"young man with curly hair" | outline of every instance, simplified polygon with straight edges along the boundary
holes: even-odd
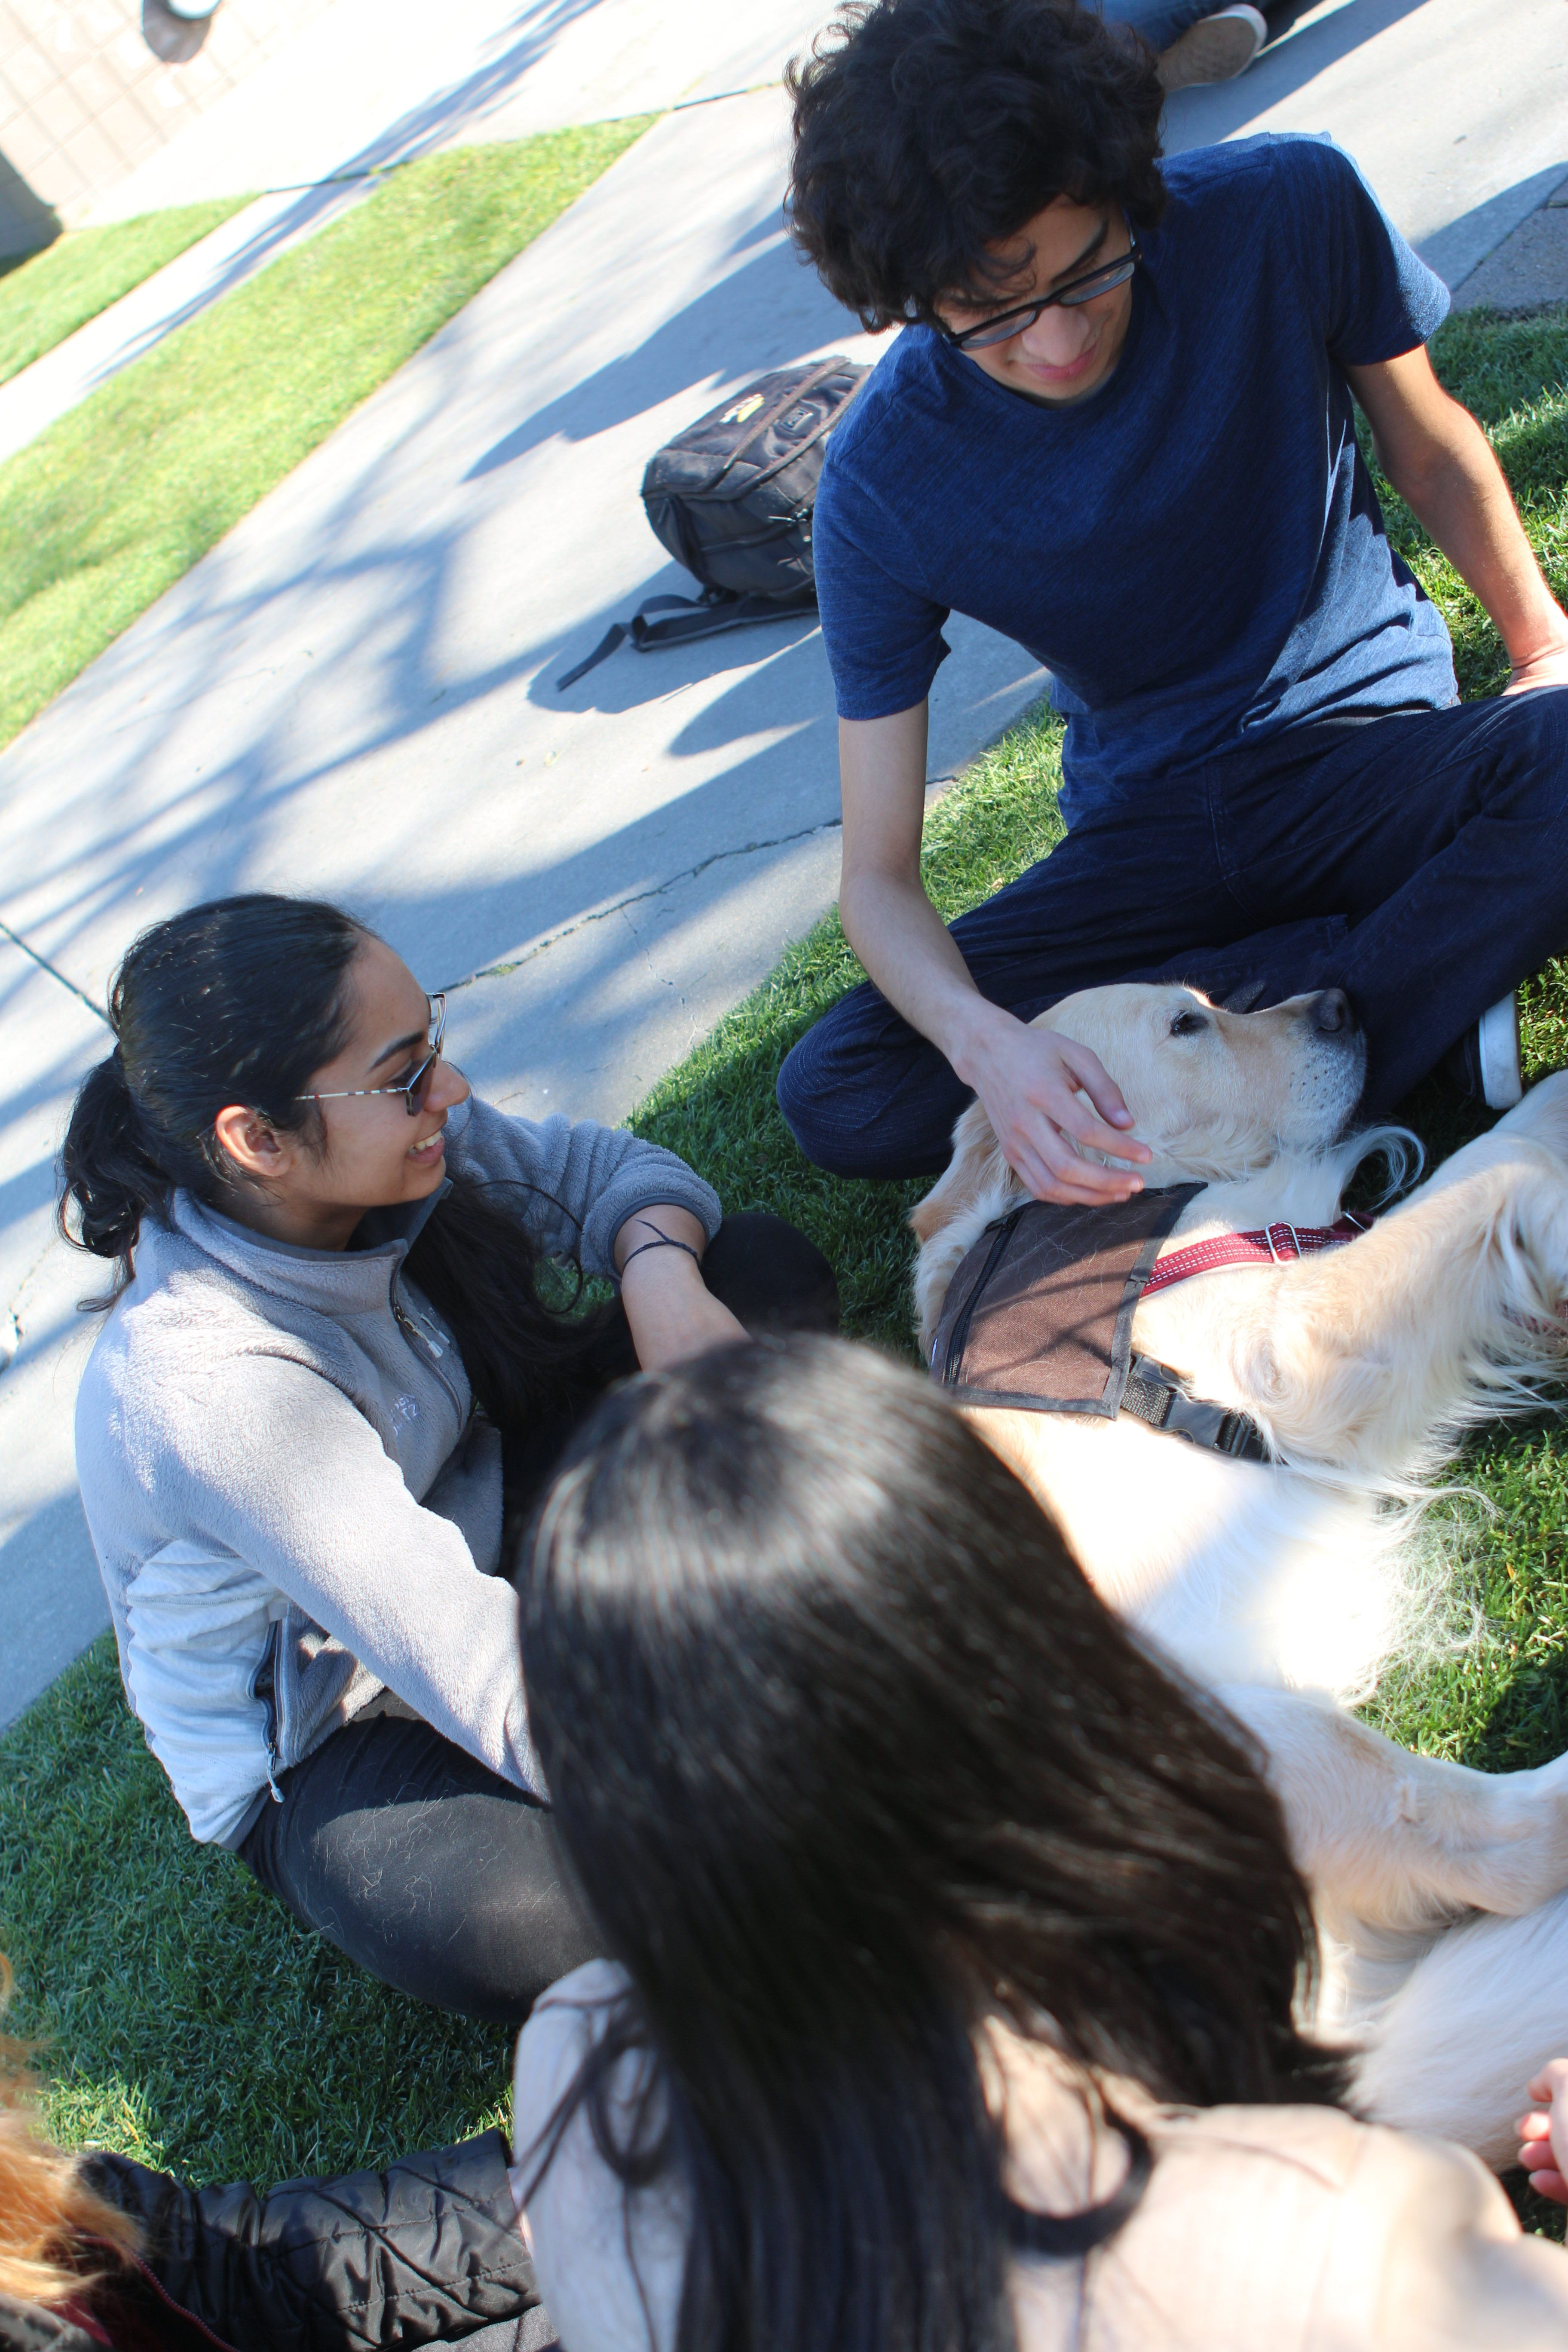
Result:
[[[873,330],[908,321],[831,440],[814,525],[817,587],[840,716],[844,929],[870,978],[803,1038],[780,1074],[780,1103],[802,1149],[835,1172],[885,1177],[940,1170],[957,1113],[978,1094],[1013,1166],[1040,1198],[1122,1198],[1138,1179],[1081,1155],[1125,1149],[1122,1098],[1092,1054],[1026,1024],[1065,993],[1125,977],[1184,977],[1237,1003],[1342,987],[1368,1033],[1367,1109],[1382,1113],[1439,1061],[1489,1102],[1518,1097],[1516,985],[1568,940],[1568,622],[1544,582],[1482,430],[1439,386],[1424,347],[1448,309],[1447,291],[1393,228],[1351,161],[1327,139],[1262,137],[1159,160],[1160,87],[1150,50],[1068,0],[877,0],[795,71],[792,231],[832,291]],[[929,693],[953,609],[998,628],[1038,656],[1066,716],[1062,844],[1012,885],[945,929],[920,881]],[[1496,623],[1513,668],[1503,698],[1460,704],[1446,625],[1391,545],[1354,425],[1361,407],[1386,475]]]

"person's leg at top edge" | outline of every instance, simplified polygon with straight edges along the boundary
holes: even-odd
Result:
[[[1497,623],[1521,689],[1568,680],[1568,623],[1545,587],[1480,428],[1437,388],[1424,346],[1447,310],[1447,292],[1394,228],[1350,160],[1324,138],[1275,135],[1160,159],[1161,83],[1152,54],[1089,11],[1044,0],[881,0],[791,73],[796,138],[790,205],[794,237],[836,295],[873,327],[909,321],[831,438],[813,524],[818,596],[840,713],[844,929],[883,1003],[830,1015],[829,1045],[868,1022],[856,1051],[795,1049],[780,1094],[805,1149],[855,1127],[855,1093],[893,1100],[909,1079],[911,1030],[947,1072],[918,1139],[978,1095],[1014,1168],[1040,1198],[1102,1200],[1137,1188],[1137,1170],[1086,1160],[1084,1149],[1138,1161],[1112,1073],[1026,1022],[1043,941],[981,980],[921,886],[926,702],[952,609],[1011,635],[1047,667],[1068,726],[1062,762],[1068,846],[1051,860],[1082,901],[1045,943],[1093,939],[1047,974],[1051,993],[1144,970],[1159,952],[1239,947],[1245,931],[1214,929],[1215,843],[1152,863],[1158,908],[1107,941],[1093,919],[1103,816],[1138,803],[1197,841],[1216,766],[1280,748],[1276,831],[1315,839],[1339,727],[1451,710],[1458,695],[1444,623],[1390,547],[1354,426],[1360,403],[1391,478]],[[1223,883],[1256,930],[1302,919],[1373,920],[1373,868],[1246,872],[1234,852]],[[1422,820],[1401,827],[1405,848],[1374,904],[1397,901],[1423,861],[1446,856],[1459,878],[1484,835]],[[1560,944],[1548,858],[1510,867],[1531,908],[1501,988],[1518,984],[1542,939]],[[1447,999],[1421,1043],[1429,1067],[1453,1041]],[[1363,942],[1364,995],[1387,979],[1375,927]],[[1445,920],[1464,897],[1461,877],[1440,901]],[[1058,887],[1040,913],[1058,926]]]
[[[1166,91],[1236,79],[1252,63],[1268,39],[1268,25],[1260,11],[1244,1],[1215,9],[1205,0],[1101,0],[1097,9],[1106,21],[1135,31],[1156,53],[1161,85]]]

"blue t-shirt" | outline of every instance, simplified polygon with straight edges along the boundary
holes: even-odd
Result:
[[[1004,388],[928,327],[903,330],[829,441],[813,526],[816,583],[840,715],[856,720],[886,716],[921,702],[946,652],[942,624],[956,609],[1018,641],[1051,671],[1053,701],[1068,717],[1062,802],[1069,819],[1184,772],[1228,749],[1325,716],[1448,706],[1458,696],[1444,621],[1391,549],[1356,436],[1344,366],[1386,360],[1423,345],[1448,309],[1447,290],[1392,226],[1347,155],[1322,138],[1267,136],[1181,154],[1163,165],[1170,200],[1163,223],[1146,236],[1121,358],[1107,384],[1078,404],[1050,408]]]

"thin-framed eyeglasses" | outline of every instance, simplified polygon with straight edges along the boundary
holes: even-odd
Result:
[[[968,329],[955,331],[939,323],[940,331],[949,346],[959,351],[984,348],[1006,341],[1032,327],[1045,310],[1054,306],[1078,307],[1130,281],[1143,257],[1130,221],[1126,222],[1130,247],[1126,253],[1025,304],[994,315]]]
[[[409,1117],[417,1117],[424,1109],[431,1075],[442,1055],[446,1012],[446,992],[439,992],[426,998],[429,1010],[429,1052],[407,1079],[392,1086],[344,1090],[318,1090],[293,1097],[298,1100],[315,1100],[357,1098],[363,1097],[400,1095],[404,1097]]]

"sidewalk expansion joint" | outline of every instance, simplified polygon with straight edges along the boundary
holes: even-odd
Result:
[[[106,1012],[82,990],[5,922],[0,919],[0,936],[8,940],[48,975],[75,996],[107,1027],[110,1026]]]
[[[486,979],[509,976],[557,944],[587,926],[609,919],[635,905],[661,897],[684,883],[691,881],[717,864],[788,846],[841,830],[841,819],[834,818],[779,837],[752,842],[720,851],[658,883],[587,912],[542,937],[519,955],[476,971],[463,980],[447,983],[445,992],[449,994]]]

